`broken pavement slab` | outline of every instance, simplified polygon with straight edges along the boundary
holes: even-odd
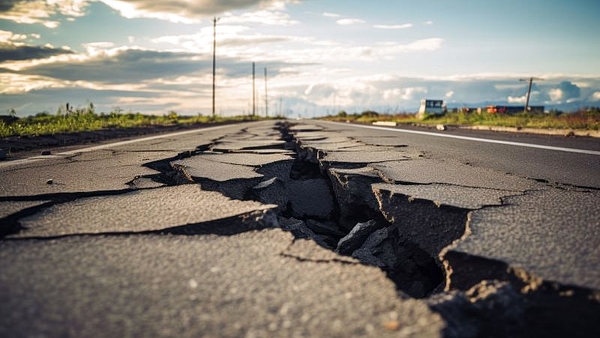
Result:
[[[171,187],[135,191],[115,196],[108,196],[83,198],[70,202],[55,205],[34,215],[21,219],[20,223],[24,229],[9,238],[46,237],[54,237],[72,235],[112,233],[126,233],[145,232],[165,230],[183,226],[205,223],[231,217],[244,215],[259,211],[263,212],[277,207],[273,205],[265,205],[257,202],[232,200],[219,193],[201,190],[198,185],[183,185]]]
[[[565,189],[550,188],[540,191],[534,191],[524,195],[506,198],[506,205],[501,208],[487,208],[473,212],[469,221],[470,234],[449,248],[444,256],[454,276],[449,279],[464,280],[465,274],[474,275],[488,272],[474,270],[465,265],[470,259],[504,263],[504,271],[499,271],[498,277],[506,277],[506,268],[525,272],[531,278],[567,286],[572,286],[596,290],[600,290],[600,220],[600,193],[595,190]],[[569,211],[571,201],[576,201],[579,208],[584,211],[575,216]],[[457,282],[455,286],[462,289],[470,287],[470,285]],[[575,217],[579,225],[576,230],[570,226]]]
[[[173,152],[137,152],[133,153],[125,152],[99,151],[65,157],[61,156],[36,162],[13,168],[7,167],[0,168],[0,197],[28,196],[32,197],[41,195],[65,193],[77,193],[120,190],[129,189],[128,183],[137,177],[157,175],[159,172],[144,166],[142,164],[178,155]],[[45,184],[50,178],[54,184]]]
[[[371,185],[377,196],[381,195],[380,191],[385,190],[391,195],[398,195],[403,196],[410,202],[417,200],[423,200],[430,201],[434,204],[439,207],[443,205],[453,207],[473,210],[482,208],[486,206],[497,206],[502,205],[502,198],[515,195],[515,191],[471,187],[442,184],[418,185],[401,185],[381,183]]]
[[[219,162],[208,159],[204,156],[199,155],[185,159],[172,162],[172,166],[178,166],[182,167],[186,174],[193,178],[205,178],[214,181],[222,182],[239,179],[245,179],[262,178],[263,176],[255,171],[254,166],[236,165]]]
[[[333,164],[340,163],[371,164],[370,163],[397,161],[401,161],[411,159],[411,155],[405,152],[399,151],[394,148],[394,151],[384,152],[377,151],[375,152],[364,152],[359,150],[355,151],[350,150],[348,151],[329,151],[325,153],[322,160]]]
[[[185,159],[172,162],[173,166],[181,166],[189,176],[207,179],[220,182],[239,179],[246,179],[261,178],[264,176],[256,171],[263,166],[279,162],[287,162],[291,163],[293,159],[290,156],[281,154],[268,154],[224,153],[200,153],[196,155]]]
[[[503,173],[484,168],[475,167],[447,159],[443,160],[422,158],[409,161],[399,161],[371,164],[370,166],[379,172],[384,180],[388,183],[401,183],[405,182],[413,184],[425,184],[440,183],[464,186],[505,190],[512,190],[516,192],[520,192],[538,187],[537,182],[516,176]]]
[[[207,160],[226,164],[243,165],[247,166],[258,167],[280,161],[288,161],[293,159],[289,155],[281,154],[276,154],[236,153],[218,153],[214,152],[210,153],[206,152],[191,157],[187,160],[195,159],[197,157]]]
[[[432,311],[422,302],[398,298],[395,287],[379,269],[354,263],[302,260],[284,255],[294,239],[291,235],[278,229],[253,231],[230,236],[160,236],[156,235],[72,237],[43,241],[36,240],[0,241],[0,336],[11,336],[16,331],[25,336],[60,336],[67,332],[74,336],[120,336],[125,332],[132,336],[151,336],[188,337],[207,336],[236,337],[240,336],[381,337],[438,337],[444,325],[439,315]],[[293,248],[294,255],[330,258],[328,253],[313,243],[307,241]]]

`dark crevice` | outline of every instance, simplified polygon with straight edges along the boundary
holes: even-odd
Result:
[[[548,282],[525,280],[521,274],[514,272],[503,262],[447,251],[441,262],[437,255],[455,240],[462,238],[467,230],[468,215],[471,210],[436,204],[429,200],[410,199],[406,196],[380,192],[376,202],[371,187],[374,183],[381,183],[386,178],[334,173],[328,169],[351,169],[344,164],[321,162],[321,153],[318,149],[303,148],[301,142],[288,133],[287,140],[295,145],[299,163],[295,164],[297,178],[305,176],[315,178],[321,175],[326,176],[332,181],[332,189],[339,212],[335,220],[341,230],[354,235],[340,240],[336,249],[338,253],[354,257],[363,263],[380,267],[402,292],[417,298],[426,297],[431,309],[441,314],[448,325],[443,333],[447,337],[498,337],[557,336],[596,336],[600,334],[600,293],[594,291],[577,289]],[[414,182],[396,182],[392,183],[410,185]],[[506,207],[502,198],[502,205],[481,207]],[[563,187],[567,189],[586,189],[582,187]],[[515,191],[519,196],[528,193]],[[502,284],[496,289],[490,285]],[[446,269],[441,269],[442,262]],[[319,167],[313,166],[316,161]]]
[[[398,289],[414,297],[422,298],[428,295],[440,285],[444,279],[443,271],[434,258],[405,236],[400,235],[400,225],[389,222],[379,210],[376,199],[371,189],[372,184],[382,182],[381,178],[339,174],[333,175],[332,171],[364,168],[364,164],[329,163],[322,160],[324,153],[319,150],[305,146],[290,133],[288,123],[278,126],[282,136],[293,148],[297,155],[290,174],[290,180],[309,183],[318,180],[324,180],[333,199],[333,206],[327,220],[315,217],[293,218],[305,223],[306,228],[315,234],[315,241],[325,247],[354,258],[365,264],[379,266],[396,285]],[[307,236],[301,229],[294,228],[292,232],[297,236]],[[290,217],[294,210],[288,204],[284,217]],[[316,200],[324,201],[323,196],[313,196]],[[289,190],[290,196],[298,192]]]
[[[435,295],[427,300],[431,309],[441,314],[447,324],[443,332],[445,337],[565,337],[591,337],[600,335],[600,295],[597,291],[545,281],[533,276],[528,276],[518,269],[513,269],[503,262],[456,252],[451,252],[446,255],[451,268],[448,278],[451,284],[447,285],[447,292]]]

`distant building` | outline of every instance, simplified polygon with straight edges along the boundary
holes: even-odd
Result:
[[[427,115],[441,115],[445,113],[445,107],[443,104],[443,100],[439,100],[423,99],[421,103],[417,117],[423,118]]]

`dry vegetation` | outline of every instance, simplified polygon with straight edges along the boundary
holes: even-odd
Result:
[[[335,116],[328,116],[323,119],[334,121],[362,123],[371,123],[377,121],[392,121],[401,124],[410,124],[414,123],[427,124],[466,125],[495,126],[525,128],[556,129],[589,130],[600,131],[600,108],[588,108],[572,113],[563,113],[555,111],[550,113],[540,114],[499,114],[455,112],[449,112],[441,116],[431,115],[422,120],[418,119],[414,114],[381,114],[371,111],[366,111],[360,114],[348,114],[342,111]]]

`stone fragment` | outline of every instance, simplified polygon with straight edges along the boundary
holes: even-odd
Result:
[[[334,222],[320,222],[309,218],[306,222],[307,226],[316,233],[330,237],[339,238],[345,235]]]
[[[396,253],[393,247],[393,244],[390,240],[390,228],[384,228],[375,231],[370,235],[360,248],[356,250],[352,253],[352,257],[358,259],[365,264],[377,266],[381,268],[391,268],[397,265],[397,258]]]
[[[375,220],[370,220],[363,223],[357,223],[351,231],[344,237],[339,241],[336,251],[341,254],[346,255],[352,254],[355,250],[359,249],[362,245],[372,233],[380,228]]]
[[[291,232],[295,238],[300,239],[311,239],[321,246],[325,248],[331,249],[331,246],[325,242],[325,239],[321,236],[314,233],[311,229],[307,227],[304,221],[293,218],[289,218],[289,219],[281,217],[279,220],[279,223],[282,229]]]

